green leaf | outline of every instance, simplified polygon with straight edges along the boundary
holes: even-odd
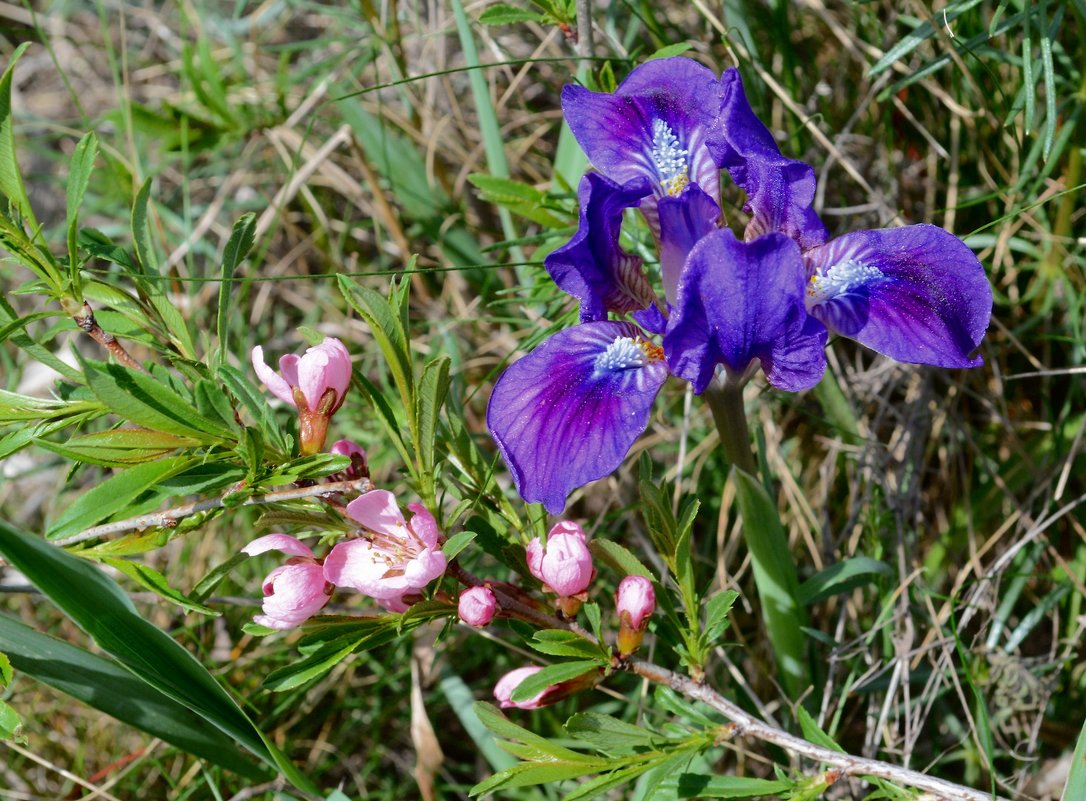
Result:
[[[446,356],[441,356],[427,363],[423,370],[418,386],[417,397],[418,406],[415,416],[418,428],[419,466],[428,483],[432,484],[435,459],[434,453],[436,429],[439,415],[446,398],[450,383],[450,359]],[[430,485],[422,495],[426,497],[434,490]]]
[[[237,566],[249,558],[247,554],[239,552],[226,561],[214,568],[197,583],[190,594],[191,598],[199,602],[205,601],[224,578]]]
[[[187,610],[214,617],[220,617],[222,613],[191,599],[169,585],[164,575],[148,565],[126,559],[111,557],[103,557],[102,561],[130,578],[146,589]]]
[[[475,702],[473,693],[461,677],[453,673],[446,671],[440,678],[438,685],[464,729],[468,734],[477,750],[486,760],[493,770],[501,771],[513,766],[518,761],[499,747],[493,734],[485,727],[474,709]]]
[[[539,652],[550,655],[558,656],[579,657],[583,659],[594,660],[606,659],[608,655],[597,645],[570,631],[558,629],[535,631],[534,641],[529,643],[530,647]]]
[[[1084,723],[1077,740],[1073,756],[1071,760],[1071,766],[1061,799],[1061,801],[1075,801],[1086,798],[1086,723]]]
[[[112,656],[136,676],[170,698],[192,710],[267,763],[281,771],[292,784],[306,792],[315,792],[315,786],[277,750],[208,671],[178,642],[137,614],[128,598],[115,583],[92,565],[36,538],[19,532],[0,520],[0,552],[58,607],[92,637],[101,649]]]
[[[783,683],[790,697],[796,699],[811,684],[810,669],[805,656],[805,640],[802,630],[806,620],[798,595],[798,582],[787,539],[775,505],[764,488],[756,479],[740,469],[733,467],[731,476],[736,488],[736,497],[743,523],[743,535],[750,554],[764,622],[782,674]]]
[[[199,444],[198,440],[173,434],[143,429],[116,429],[73,437],[62,444],[42,439],[37,440],[37,445],[76,461],[85,462],[112,467],[123,467],[160,458],[179,448],[193,447]]]
[[[831,750],[844,753],[844,749],[840,746],[825,732],[821,728],[812,716],[804,707],[797,705],[796,710],[797,717],[804,738],[810,742]]]
[[[323,647],[292,664],[274,670],[266,677],[263,683],[264,688],[277,693],[293,689],[308,683],[323,675],[352,654],[369,638],[376,636],[376,632],[370,635],[358,635],[329,642]]]
[[[416,429],[414,415],[416,411],[411,350],[404,324],[391,303],[374,290],[360,285],[347,276],[338,274],[339,289],[346,300],[359,314],[369,327],[384,357],[400,395],[403,407],[411,417],[408,422],[412,431]],[[396,290],[395,283],[392,288],[393,296]]]
[[[243,215],[235,222],[231,235],[225,247],[221,268],[216,329],[218,340],[217,363],[224,363],[228,349],[228,319],[230,315],[230,300],[234,293],[234,285],[232,279],[237,268],[244,260],[251,250],[255,242],[256,214],[251,212]]]
[[[78,297],[81,297],[79,289],[78,226],[79,211],[91,177],[98,148],[97,138],[93,132],[88,132],[77,145],[70,160],[67,188],[67,239],[69,259],[69,271],[70,279]]]
[[[187,707],[155,689],[113,661],[34,630],[11,618],[0,615],[0,644],[10,655],[15,665],[21,672],[122,722],[161,739],[187,752],[253,780],[267,779],[268,774],[250,759],[237,742]]]
[[[12,683],[14,676],[13,670],[9,659],[4,652],[0,652],[0,689],[7,687]]]
[[[636,575],[655,580],[653,574],[635,555],[623,546],[611,540],[598,537],[591,540],[588,546],[594,558],[606,564],[617,572],[625,576]]]
[[[462,531],[450,538],[443,544],[441,549],[447,560],[451,561],[466,547],[475,539],[476,533],[469,531]]]
[[[789,790],[792,786],[789,782],[737,776],[716,775],[712,776],[687,773],[678,777],[677,786],[678,798],[712,798],[735,799],[760,798],[776,796]]]
[[[688,42],[677,42],[663,47],[657,50],[646,58],[646,61],[664,58],[668,58],[681,55],[691,49],[692,45]]]
[[[647,749],[653,745],[653,735],[641,727],[622,721],[613,717],[591,712],[574,714],[565,724],[566,731],[575,738],[591,745],[598,750],[613,755],[622,755],[635,753],[639,749]]]
[[[201,415],[193,404],[166,385],[147,374],[119,365],[86,360],[85,373],[90,389],[111,411],[124,419],[150,429],[192,438],[201,442],[214,443],[230,437],[230,432],[222,425]]]
[[[0,741],[10,739],[14,736],[18,728],[21,724],[21,720],[17,712],[9,705],[0,699]]]
[[[97,524],[128,506],[134,499],[166,478],[178,474],[194,462],[190,457],[176,456],[128,468],[104,481],[82,495],[63,512],[47,531],[47,539],[60,539],[74,534]]]
[[[599,660],[581,660],[550,665],[524,679],[514,690],[511,695],[511,700],[515,702],[529,700],[552,685],[571,680],[600,669],[602,665]]]
[[[11,93],[14,69],[17,62],[29,46],[29,42],[24,42],[15,49],[11,56],[7,68],[0,79],[0,191],[34,231],[38,226],[23,181],[17,158],[14,138]]]
[[[861,556],[848,559],[829,566],[808,579],[799,587],[798,596],[801,603],[807,606],[834,595],[842,594],[871,581],[878,576],[893,576],[893,570],[886,563],[867,557]]]
[[[706,611],[705,634],[707,643],[712,646],[728,626],[728,615],[739,595],[735,590],[722,590],[709,598],[705,605]]]
[[[485,25],[500,25],[518,22],[532,21],[539,22],[543,21],[545,15],[532,11],[518,8],[507,4],[500,3],[491,6],[479,16],[478,22]]]

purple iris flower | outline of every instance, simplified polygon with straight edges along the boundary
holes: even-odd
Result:
[[[815,173],[809,165],[783,156],[768,130],[753,113],[734,67],[717,79],[710,70],[684,57],[654,60],[635,69],[611,95],[568,85],[561,94],[567,122],[598,173],[586,174],[579,187],[580,221],[574,237],[547,257],[544,264],[559,287],[579,300],[581,324],[555,334],[506,370],[496,384],[488,408],[488,424],[522,497],[558,514],[571,491],[616,469],[648,424],[652,403],[669,374],[690,382],[697,393],[705,391],[721,366],[728,381],[745,382],[760,366],[772,386],[790,392],[813,387],[827,367],[823,348],[830,332],[848,336],[895,360],[949,367],[972,367],[983,363],[975,352],[988,326],[993,296],[982,266],[965,243],[934,225],[854,232],[830,241],[814,209]],[[638,257],[621,249],[619,232],[626,208],[640,209],[659,244],[662,296],[655,294]],[[746,192],[745,212],[751,217],[741,240],[723,225],[718,191],[721,168]],[[608,314],[629,315],[639,323],[609,321]]]

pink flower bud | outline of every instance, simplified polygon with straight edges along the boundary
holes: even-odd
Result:
[[[280,372],[276,373],[265,363],[262,346],[255,346],[250,357],[257,376],[276,397],[298,409],[300,428],[300,449],[303,454],[315,454],[322,450],[326,436],[328,421],[342,403],[351,380],[352,368],[350,356],[342,342],[332,337],[326,337],[321,344],[307,349],[301,357],[291,354],[282,357],[279,362]]]
[[[274,549],[292,556],[286,564],[276,568],[265,578],[262,587],[264,597],[263,614],[254,616],[254,622],[275,629],[288,629],[298,626],[326,605],[335,587],[325,580],[323,567],[315,557],[311,549],[295,538],[282,534],[271,534],[254,540],[241,550],[251,557]]]
[[[491,622],[497,607],[497,601],[495,595],[489,588],[482,586],[475,586],[463,591],[460,596],[458,606],[458,616],[466,624],[477,627],[485,627]]]
[[[536,709],[565,699],[581,691],[595,686],[602,677],[602,670],[591,670],[570,680],[550,685],[533,697],[522,701],[513,701],[512,696],[517,687],[530,676],[543,669],[538,666],[526,666],[512,670],[500,678],[494,688],[494,696],[501,708]]]
[[[644,577],[631,575],[623,579],[620,583],[615,596],[616,606],[620,621],[620,626],[616,645],[621,656],[627,656],[633,653],[639,648],[650,617],[655,609],[655,595],[652,582]]]
[[[616,592],[616,608],[621,618],[626,617],[633,628],[643,630],[646,626],[649,618],[655,610],[656,601],[652,582],[643,576],[631,575],[621,581]]]
[[[516,702],[512,701],[511,697],[516,688],[528,677],[543,669],[538,666],[525,666],[509,672],[502,676],[494,687],[493,693],[501,708],[507,708],[514,707],[524,709],[535,709],[544,705],[543,700],[549,687],[530,699]]]
[[[577,596],[586,591],[595,574],[591,554],[586,545],[583,529],[576,523],[564,521],[555,525],[548,535],[545,549],[538,537],[530,542],[526,550],[527,563],[531,574],[544,583],[546,589],[562,597]]]
[[[335,442],[329,450],[330,454],[344,456],[351,459],[350,467],[329,477],[325,480],[336,481],[350,481],[369,476],[369,470],[366,452],[363,448],[350,440],[343,439]]]

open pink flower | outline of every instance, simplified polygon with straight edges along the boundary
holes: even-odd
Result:
[[[392,493],[385,490],[374,490],[355,499],[347,507],[347,515],[365,528],[364,537],[339,543],[332,549],[324,563],[324,577],[337,586],[350,587],[376,600],[381,606],[392,611],[404,611],[407,607],[403,597],[416,593],[445,572],[446,559],[440,548],[440,536],[435,519],[421,504],[408,504],[414,514],[410,523],[406,521]]]
[[[544,583],[546,589],[562,597],[576,596],[586,591],[595,574],[591,555],[586,544],[584,531],[576,522],[562,521],[555,525],[548,535],[545,549],[539,537],[534,538],[526,548],[527,563],[531,574]]]
[[[497,600],[493,592],[485,586],[475,586],[464,590],[460,595],[458,605],[458,616],[466,624],[477,627],[487,626],[493,618],[497,608]]]
[[[310,548],[295,538],[284,534],[270,534],[252,541],[241,550],[251,557],[270,550],[276,550],[291,556],[287,563],[274,569],[264,580],[262,587],[265,598],[262,606],[264,614],[254,616],[254,622],[275,629],[288,629],[298,626],[326,605],[334,588],[326,581],[323,568]]]
[[[308,348],[301,357],[290,353],[279,360],[280,374],[267,367],[261,345],[254,347],[251,356],[253,367],[258,377],[271,392],[281,400],[297,408],[299,415],[300,450],[303,454],[312,455],[323,449],[329,419],[342,404],[351,379],[352,369],[350,355],[340,340],[327,336],[319,345]]]

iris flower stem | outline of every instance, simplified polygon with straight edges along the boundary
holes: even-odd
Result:
[[[729,462],[753,476],[757,473],[756,463],[750,446],[750,434],[743,401],[743,383],[728,376],[713,382],[706,390],[704,394],[713,416],[725,455]]]
[[[781,682],[792,700],[796,701],[812,684],[810,665],[806,657],[806,642],[802,627],[805,623],[804,607],[799,598],[799,582],[787,535],[774,502],[757,479],[757,468],[750,444],[750,434],[743,402],[743,378],[725,374],[704,392],[713,415],[726,457],[733,466],[732,480],[736,490],[738,507],[743,520],[742,533],[751,557],[752,569],[766,627],[780,671]]]

